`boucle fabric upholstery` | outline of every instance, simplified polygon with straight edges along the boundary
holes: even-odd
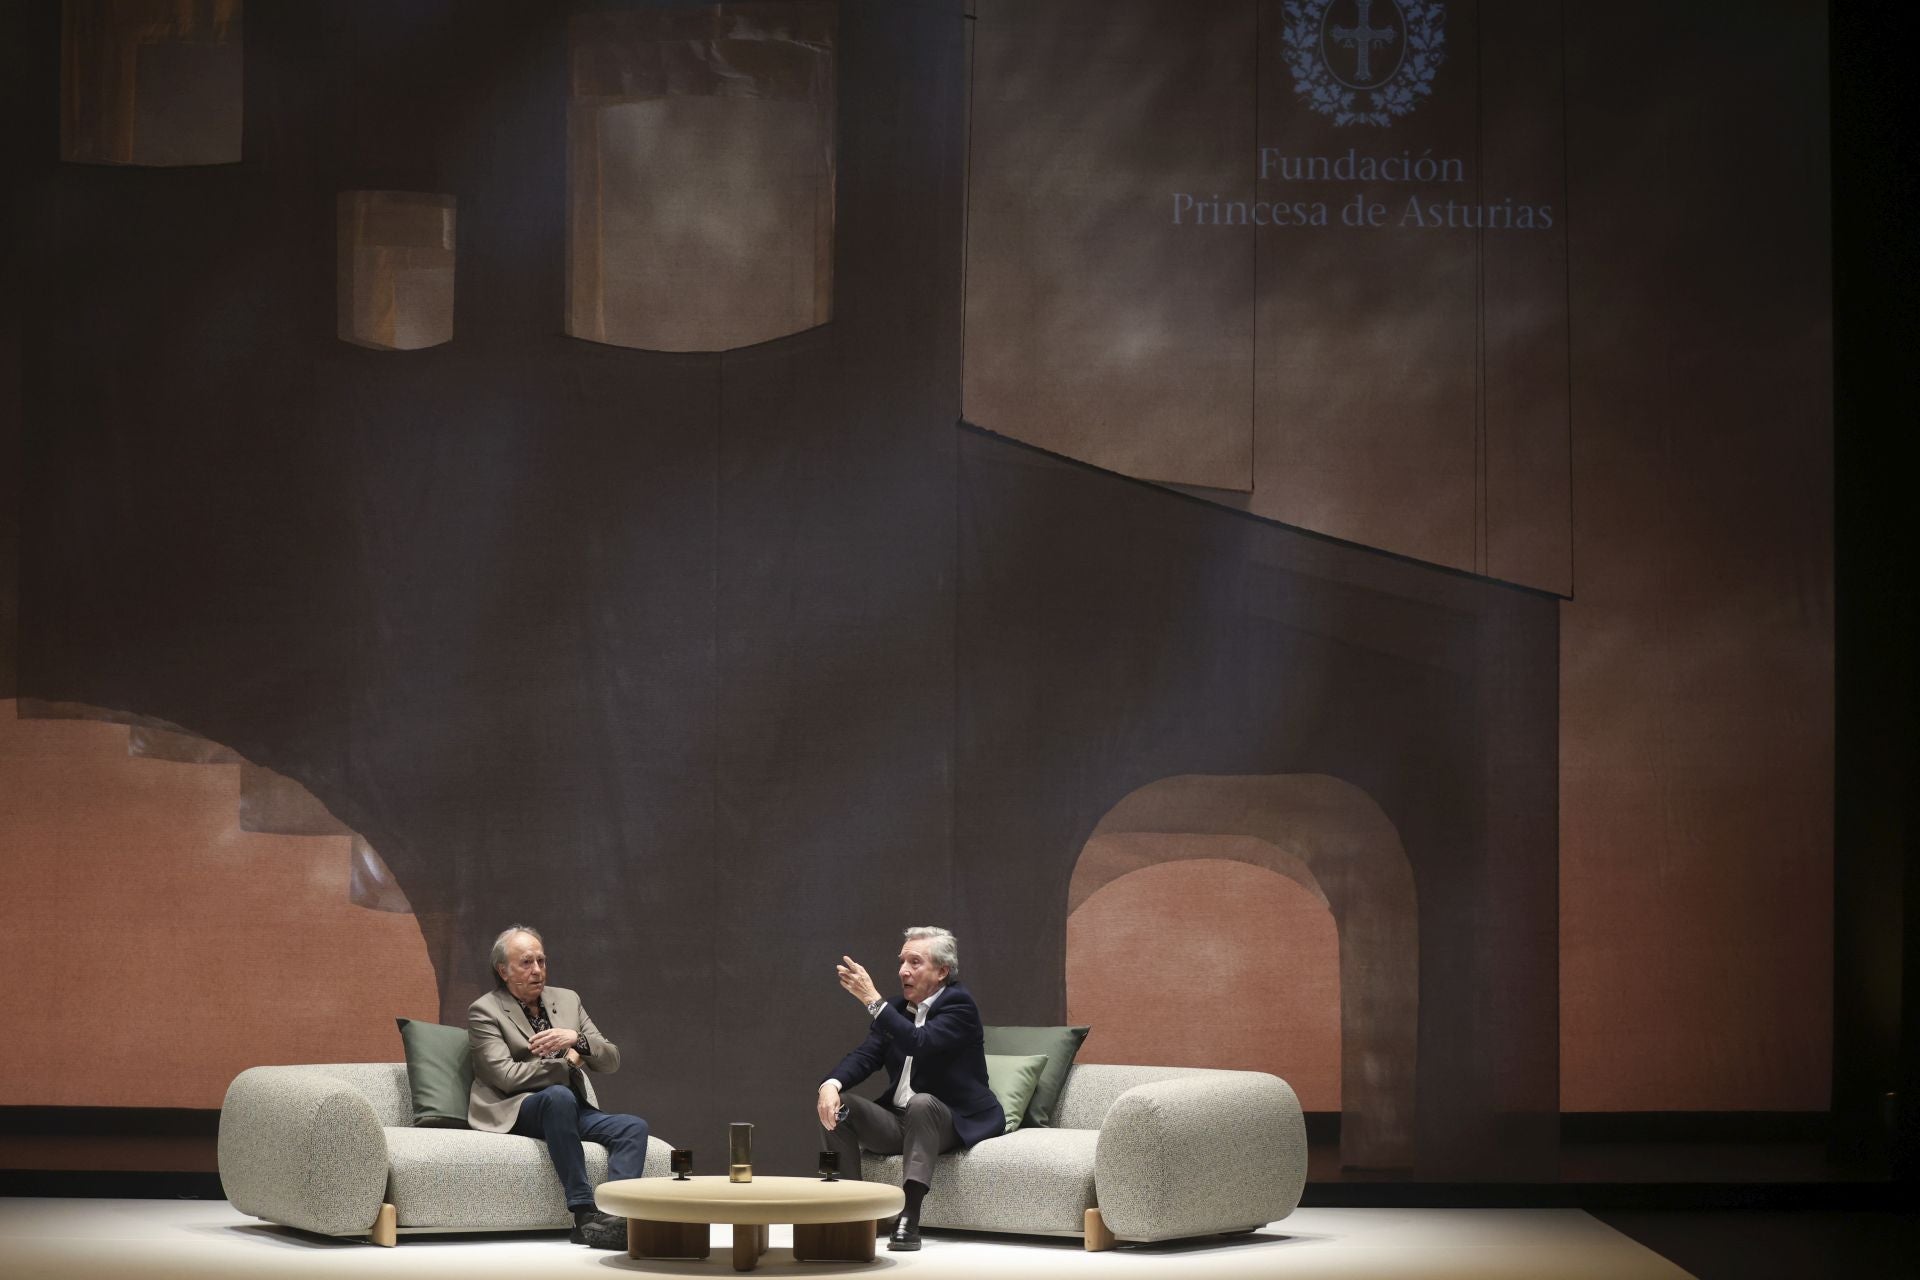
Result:
[[[382,1127],[412,1127],[413,1107],[411,1092],[405,1062],[392,1063],[361,1063],[321,1064],[284,1068],[254,1068],[263,1071],[296,1070],[321,1074],[351,1085],[365,1095]],[[592,1076],[582,1072],[581,1076],[590,1102],[598,1105]]]
[[[572,1220],[544,1142],[527,1137],[451,1129],[399,1127],[384,1130],[390,1169],[388,1193],[401,1227],[462,1227],[476,1225],[477,1196],[484,1196],[484,1225],[493,1229],[534,1229],[571,1226]],[[583,1143],[588,1179],[596,1187],[607,1178],[608,1152],[600,1144]],[[650,1136],[644,1177],[668,1174],[670,1147]]]
[[[1302,1112],[1290,1087],[1276,1077],[1256,1072],[1222,1071],[1137,1085],[1118,1096],[1105,1116],[1094,1166],[1101,1214],[1113,1235],[1124,1240],[1153,1241],[1256,1227],[1288,1215],[1298,1204],[1306,1177],[1307,1149]]]
[[[1077,1064],[1071,1069],[1057,1109],[1055,1125],[1068,1128],[1099,1129],[1108,1110],[1121,1094],[1141,1084],[1213,1074],[1211,1069],[1125,1065]]]
[[[532,1229],[568,1227],[572,1220],[543,1142],[513,1135],[411,1127],[412,1105],[404,1063],[256,1067],[241,1073],[229,1087],[222,1107],[218,1148],[221,1179],[230,1202],[245,1214],[324,1235],[359,1235],[368,1233],[384,1201],[394,1203],[399,1228]],[[643,1177],[668,1173],[670,1146],[651,1136]],[[607,1151],[598,1143],[585,1143],[588,1176],[595,1185],[606,1179]]]
[[[349,1084],[366,1096],[382,1126],[407,1126],[411,1124],[413,1111],[409,1083],[404,1063],[345,1063],[312,1065],[300,1069],[320,1073]]]
[[[922,1219],[925,1226],[1037,1234],[1080,1235],[1086,1209],[1098,1206],[1109,1231],[1124,1241],[1154,1241],[1245,1229],[1283,1218],[1296,1207],[1305,1184],[1307,1155],[1304,1120],[1297,1098],[1285,1082],[1266,1073],[1185,1068],[1076,1064],[1071,1068],[1053,1127],[1021,1130],[939,1158]],[[902,1181],[900,1156],[863,1156],[863,1177],[898,1184]]]
[[[936,1167],[934,1190],[922,1209],[923,1226],[1043,1234],[1080,1234],[1086,1209],[1094,1203],[1094,1156],[1100,1133],[1052,1128],[1025,1128],[940,1157]],[[863,1178],[898,1185],[903,1181],[902,1157],[862,1154]]]
[[[387,1144],[373,1104],[357,1087],[318,1068],[260,1067],[243,1072],[230,1085],[223,1102],[218,1139],[218,1167],[228,1199],[240,1212],[328,1236],[368,1232],[382,1203],[387,1179]]]

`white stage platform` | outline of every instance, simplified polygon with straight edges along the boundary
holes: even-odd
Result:
[[[932,1235],[918,1254],[880,1254],[872,1265],[800,1263],[792,1259],[790,1229],[774,1227],[771,1250],[754,1274],[773,1277],[865,1275],[920,1280],[1156,1280],[1160,1278],[1304,1280],[1687,1280],[1688,1273],[1578,1210],[1303,1209],[1249,1237],[1086,1253],[1077,1242],[954,1234]],[[640,1261],[571,1244],[560,1234],[403,1237],[395,1250],[301,1235],[247,1218],[218,1201],[9,1198],[0,1201],[0,1276],[12,1280],[179,1277],[509,1278],[576,1276],[608,1280],[625,1275],[731,1277],[728,1227],[714,1228],[714,1256],[705,1263]]]

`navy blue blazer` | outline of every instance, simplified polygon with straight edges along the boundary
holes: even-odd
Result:
[[[907,1056],[913,1056],[913,1091],[928,1093],[948,1106],[962,1147],[1005,1133],[1005,1116],[1000,1103],[988,1086],[982,1025],[975,1000],[962,984],[948,984],[932,1003],[924,1026],[916,1027],[903,997],[893,997],[874,1018],[869,1036],[828,1075],[850,1090],[884,1064],[889,1080],[883,1101],[890,1106]]]

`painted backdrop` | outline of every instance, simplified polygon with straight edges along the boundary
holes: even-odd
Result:
[[[254,1062],[399,1056],[393,1015],[462,1019],[499,928],[529,920],[629,1061],[605,1092],[674,1142],[713,1150],[728,1119],[755,1119],[776,1168],[809,1159],[811,1086],[863,1028],[830,972],[842,951],[883,968],[904,924],[949,924],[990,1022],[1095,1021],[1088,1056],[1264,1066],[1342,1118],[1343,1157],[1432,1177],[1551,1177],[1560,1110],[1823,1110],[1829,1073],[1831,614],[1823,20],[1795,5],[1534,15],[1500,2],[1452,6],[1429,94],[1385,125],[1339,124],[1308,101],[1321,72],[1295,8],[1346,28],[1352,6],[881,3],[688,9],[463,3],[174,6],[115,55],[212,69],[177,113],[62,80],[62,7],[16,6],[0,22],[12,213],[1,365],[0,635],[0,843],[12,883],[0,920],[55,960],[43,977],[120,1065],[15,1105],[216,1106],[222,1076]],[[1273,204],[1294,160],[1359,151],[1471,156],[1484,198],[1554,206],[1551,230],[1171,226],[1176,192]],[[322,834],[247,829],[246,769],[288,780]],[[173,997],[192,1038],[165,1043],[133,1007]],[[157,726],[219,757],[157,760],[132,745]],[[652,141],[689,118],[715,138],[712,161]],[[631,254],[671,232],[704,275]],[[1439,5],[1376,4],[1356,21],[1432,22]],[[589,287],[657,300],[641,310],[580,310]],[[690,351],[657,334],[660,307],[706,336]],[[1151,959],[1192,974],[1185,1022]],[[697,75],[658,50],[704,49]],[[1194,1025],[1240,1016],[1237,1040]]]

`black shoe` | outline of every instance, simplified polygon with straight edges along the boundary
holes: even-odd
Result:
[[[622,1219],[596,1210],[575,1210],[575,1225],[569,1237],[570,1242],[600,1249],[623,1250],[628,1247],[626,1221]]]
[[[919,1251],[922,1246],[918,1224],[903,1213],[896,1222],[887,1246],[890,1251]]]

